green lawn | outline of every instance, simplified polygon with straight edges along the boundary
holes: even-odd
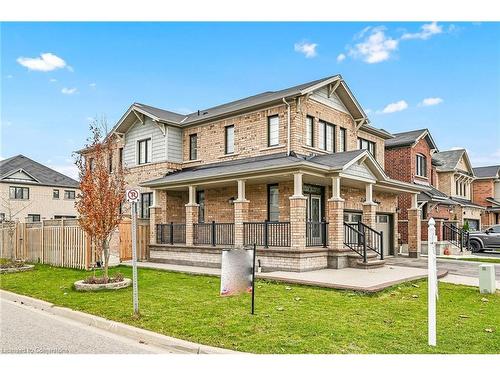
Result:
[[[500,353],[500,294],[484,296],[479,294],[475,288],[440,283],[440,297],[438,303],[438,346],[434,349],[427,347],[427,311],[426,282],[409,283],[372,295],[310,287],[258,281],[256,291],[256,316],[250,316],[250,295],[219,298],[219,278],[143,269],[139,269],[139,291],[141,319],[132,319],[132,288],[118,291],[77,292],[72,289],[73,281],[84,278],[89,272],[38,265],[34,271],[14,274],[0,275],[0,285],[3,289],[49,301],[55,304],[79,310],[179,338],[231,349],[259,353]],[[130,267],[116,267],[117,270],[130,277]]]
[[[468,258],[452,258],[438,257],[441,259],[448,259],[464,261],[469,261],[485,263],[500,263],[500,258],[476,258],[472,257]]]

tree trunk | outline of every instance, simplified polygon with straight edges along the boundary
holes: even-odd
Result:
[[[108,271],[109,265],[110,252],[109,251],[109,239],[105,239],[102,243],[104,267],[104,277],[106,281],[107,283],[109,279]]]

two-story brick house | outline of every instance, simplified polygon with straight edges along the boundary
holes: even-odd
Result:
[[[473,203],[484,207],[485,209],[481,216],[481,225],[482,229],[486,228],[492,225],[500,224],[500,165],[496,165],[494,166],[486,166],[473,168],[476,178],[473,182],[472,186],[473,194]]]
[[[337,75],[278,91],[271,91],[186,115],[182,115],[137,103],[131,106],[110,133],[117,138],[120,159],[128,171],[127,176],[129,186],[141,186],[141,216],[151,218],[151,257],[171,262],[217,266],[220,261],[221,246],[240,246],[256,242],[259,247],[258,258],[264,268],[306,270],[330,267],[340,268],[359,261],[359,245],[362,237],[369,249],[391,255],[397,247],[397,195],[404,193],[412,194],[415,202],[418,193],[429,188],[389,178],[384,170],[384,142],[393,137],[389,133],[371,126],[367,116],[342,78]],[[419,220],[418,208],[414,205],[412,216]]]
[[[455,237],[446,231],[447,227],[454,226],[460,228],[467,220],[472,228],[479,224],[480,208],[471,201],[471,191],[470,184],[475,178],[467,154],[465,150],[454,150],[440,152],[428,129],[421,129],[394,134],[394,138],[385,141],[385,168],[388,175],[392,178],[419,185],[426,186],[430,189],[419,194],[417,198],[417,205],[422,214],[421,249],[425,254],[427,250],[427,223],[430,218],[434,218],[436,225],[437,245],[436,249],[439,254],[446,248],[450,248],[455,251],[460,251],[459,247],[453,247],[447,237]],[[398,196],[400,245],[402,252],[407,252],[409,246],[412,242],[408,235],[408,230],[415,224],[409,222],[407,213],[411,203],[411,197],[408,193]]]

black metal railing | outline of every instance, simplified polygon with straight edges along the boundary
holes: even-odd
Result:
[[[220,245],[234,245],[234,223],[216,223],[214,220],[210,223],[195,223],[193,226],[193,243],[196,245],[209,245],[213,246]]]
[[[359,225],[355,224],[349,224],[344,221],[344,245],[359,255],[363,257],[363,262],[367,264],[367,248],[366,244],[364,231],[360,230]]]
[[[320,222],[308,221],[306,223],[306,247],[318,246],[327,247],[328,243],[328,223],[324,221]]]
[[[266,221],[264,222],[248,222],[244,223],[244,244],[249,245],[254,243],[258,246],[271,247],[290,247],[290,222],[276,222]]]
[[[454,223],[449,223],[443,222],[443,232],[442,234],[443,240],[447,241],[456,246],[459,247],[461,252],[463,252],[463,249],[469,249],[469,232],[458,227]]]
[[[385,259],[384,258],[383,239],[383,232],[379,232],[361,222],[358,222],[358,230],[363,231],[367,249],[373,251],[379,255],[381,260]]]
[[[186,237],[185,224],[178,224],[172,222],[168,224],[156,224],[156,239],[158,244],[186,244]]]

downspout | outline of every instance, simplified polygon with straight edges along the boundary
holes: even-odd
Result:
[[[291,151],[290,140],[291,142],[291,112],[290,105],[283,97],[283,101],[287,106],[287,155],[290,155]]]

